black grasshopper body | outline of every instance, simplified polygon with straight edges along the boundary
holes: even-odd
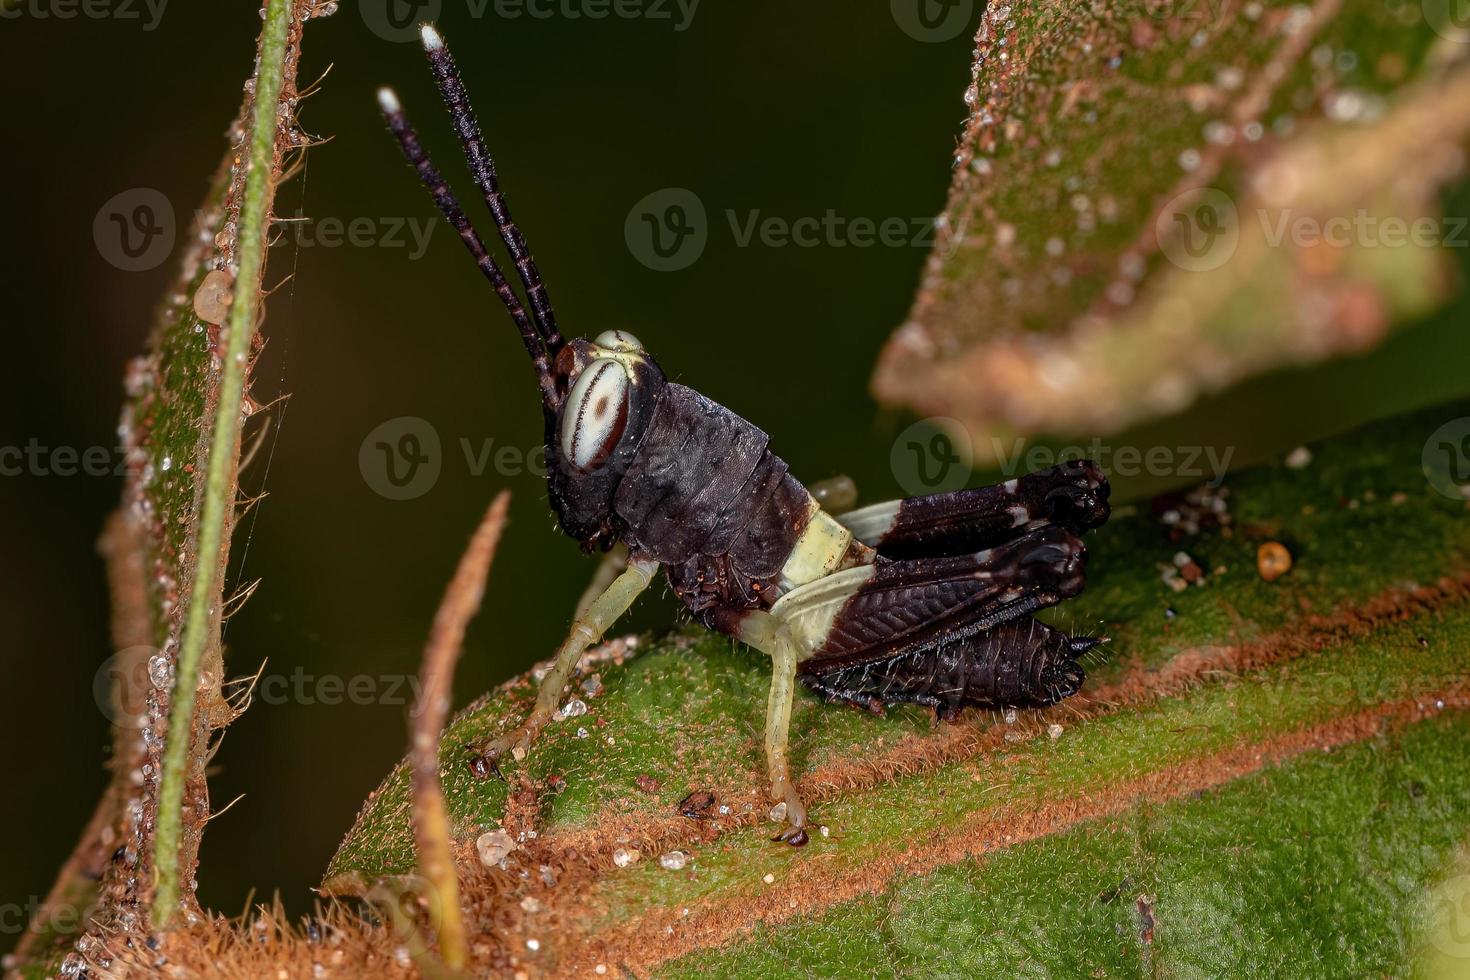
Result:
[[[535,709],[522,726],[479,747],[477,771],[496,769],[505,756],[521,758],[554,712],[582,652],[606,631],[661,569],[679,598],[705,626],[736,637],[770,656],[774,666],[765,737],[772,797],[785,803],[787,827],[777,839],[804,844],[806,813],[788,770],[787,729],[797,680],[829,698],[871,709],[904,702],[928,705],[947,718],[966,707],[1044,706],[1076,693],[1085,678],[1078,657],[1095,641],[1073,638],[1031,617],[1083,589],[1086,552],[1079,536],[1108,517],[1108,484],[1094,463],[1078,460],[994,486],[885,503],[837,514],[826,510],[773,451],[766,432],[691,388],[669,381],[643,345],[625,331],[606,331],[592,340],[563,341],[538,271],[510,214],[453,61],[436,31],[424,27],[425,48],[479,186],[529,300],[529,315],[422,148],[391,91],[379,95],[391,131],[512,316],[536,371],[545,415],[549,497],[562,529],[588,550],[626,550],[626,566],[579,614],[542,686]]]

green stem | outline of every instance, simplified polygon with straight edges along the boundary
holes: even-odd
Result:
[[[189,762],[199,669],[203,653],[214,637],[215,618],[211,615],[218,591],[226,520],[235,497],[240,415],[251,344],[257,322],[266,233],[274,171],[278,102],[282,87],[292,0],[268,0],[260,50],[246,179],[240,212],[235,296],[229,312],[228,339],[209,450],[205,493],[199,518],[195,570],[176,670],[157,808],[154,853],[156,884],[152,918],[156,927],[167,927],[177,910],[180,898],[180,848],[183,824],[182,803]]]

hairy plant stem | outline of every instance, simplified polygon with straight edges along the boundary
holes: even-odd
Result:
[[[197,531],[194,575],[175,673],[157,809],[153,856],[156,879],[152,919],[158,929],[168,926],[180,903],[180,850],[183,826],[183,793],[189,767],[200,662],[209,644],[217,640],[216,596],[222,571],[220,553],[226,537],[226,521],[234,504],[242,403],[251,346],[258,320],[267,226],[273,194],[278,102],[283,83],[293,0],[268,0],[261,41],[248,153],[248,167],[240,211],[235,295],[229,312],[226,347],[208,455],[206,483]]]

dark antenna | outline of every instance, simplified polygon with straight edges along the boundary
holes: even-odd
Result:
[[[495,164],[486,146],[455,63],[442,37],[432,25],[424,24],[419,29],[431,68],[464,150],[474,182],[480,190],[527,294],[535,325],[553,357],[563,344],[548,295],[534,260],[521,233],[512,218],[506,200],[500,189]]]
[[[417,134],[407,120],[398,99],[391,89],[383,88],[378,93],[380,107],[391,132],[444,216],[455,229],[479,268],[503,303],[519,331],[537,373],[544,404],[553,409],[559,401],[542,338],[533,326],[520,299],[485,246],[449,187],[422,146]]]

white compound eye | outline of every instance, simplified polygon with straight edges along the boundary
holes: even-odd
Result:
[[[596,337],[592,343],[607,350],[619,352],[630,351],[641,351],[643,347],[640,341],[628,332],[620,330],[610,330],[604,332]]]
[[[613,360],[599,360],[588,366],[575,381],[564,406],[561,423],[560,441],[563,454],[574,466],[584,471],[598,467],[610,457],[622,436],[628,419],[631,383],[622,365]]]

